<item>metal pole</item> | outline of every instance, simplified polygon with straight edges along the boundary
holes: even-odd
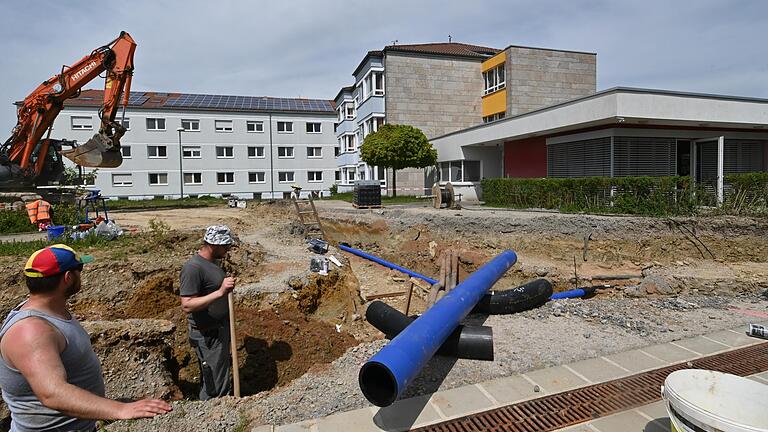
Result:
[[[183,161],[182,138],[182,132],[185,130],[182,128],[178,128],[179,144],[179,164],[180,186],[180,199],[184,199],[184,193],[183,186],[184,182],[183,173]]]
[[[269,134],[270,156],[270,199],[274,199],[274,177],[273,154],[273,146],[272,123],[272,115],[270,112],[269,117]]]

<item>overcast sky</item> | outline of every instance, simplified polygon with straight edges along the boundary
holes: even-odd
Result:
[[[575,0],[423,1],[419,0],[347,1],[310,0],[264,1],[46,1],[0,0],[0,142],[6,139],[17,119],[12,102],[22,99],[41,82],[59,72],[62,65],[74,63],[93,49],[114,39],[124,29],[138,42],[132,90],[332,99],[341,87],[352,83],[352,72],[367,51],[380,49],[396,40],[401,44],[446,42],[450,33],[455,41],[500,48],[517,45],[597,52],[598,89],[626,86],[725,94],[768,98],[768,0],[634,0]],[[94,81],[87,88],[103,88],[103,81]]]

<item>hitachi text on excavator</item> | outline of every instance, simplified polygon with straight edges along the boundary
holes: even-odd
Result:
[[[32,187],[58,182],[64,170],[62,155],[83,167],[118,167],[122,162],[120,140],[126,131],[122,121],[115,121],[119,105],[123,106],[123,118],[128,101],[134,66],[135,40],[126,32],[122,32],[117,38],[106,45],[96,49],[71,66],[62,66],[62,72],[43,82],[18,105],[18,120],[10,136],[0,148],[0,189],[18,191]],[[106,73],[103,104],[99,111],[100,123],[99,131],[84,144],[80,145],[73,141],[54,139],[50,137],[54,121],[63,108],[65,100],[77,97],[84,86],[102,73]]]

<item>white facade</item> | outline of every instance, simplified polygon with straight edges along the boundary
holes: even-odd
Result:
[[[337,165],[339,172],[337,180],[338,188],[340,192],[351,190],[355,180],[381,180],[382,187],[386,187],[386,174],[384,169],[368,166],[360,157],[360,147],[367,135],[376,131],[385,122],[384,83],[384,66],[381,56],[368,56],[365,63],[359,68],[354,75],[356,82],[353,86],[343,88],[336,97],[337,117],[336,135],[338,148]]]
[[[292,190],[290,185],[298,184],[306,191],[328,192],[335,179],[336,163],[334,157],[336,142],[334,131],[335,114],[332,110],[326,113],[221,111],[177,108],[147,109],[129,107],[126,113],[129,129],[121,140],[124,157],[121,167],[110,169],[98,168],[95,186],[104,196],[139,199],[162,196],[172,198],[183,196],[230,195],[246,198],[280,198]],[[99,120],[96,107],[67,106],[55,122],[52,137],[86,142],[99,129]]]

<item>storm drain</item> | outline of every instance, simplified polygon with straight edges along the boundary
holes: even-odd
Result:
[[[539,398],[421,428],[415,430],[425,432],[457,432],[484,431],[541,432],[552,431],[655,402],[661,399],[660,388],[667,376],[672,372],[683,369],[708,369],[741,376],[751,375],[768,370],[768,342],[682,363],[615,380]]]

